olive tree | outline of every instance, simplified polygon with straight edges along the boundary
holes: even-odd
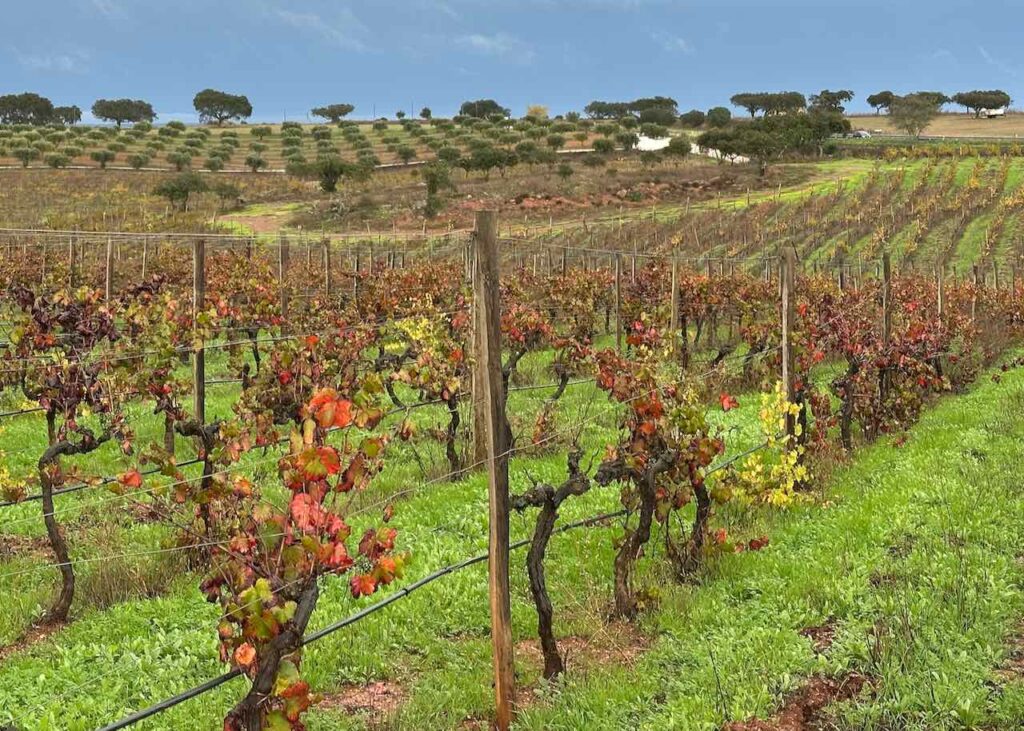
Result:
[[[890,117],[894,125],[912,137],[919,138],[928,125],[940,114],[941,102],[929,93],[916,93],[900,97],[894,97],[890,107]]]
[[[729,125],[732,120],[732,114],[726,107],[718,106],[708,110],[707,115],[707,124],[713,128],[723,128]]]
[[[253,108],[247,97],[243,95],[236,95],[209,88],[201,91],[196,94],[193,101],[194,108],[198,113],[201,122],[220,125],[229,120],[240,120],[249,118],[253,112]]]
[[[974,113],[975,117],[980,117],[982,110],[987,109],[1000,109],[1010,106],[1011,98],[1009,94],[1001,90],[975,90],[955,94],[951,99],[954,103],[965,108],[970,112]]]
[[[93,161],[98,163],[101,169],[106,169],[108,164],[116,159],[116,154],[110,150],[104,149],[102,150],[96,150],[90,153],[90,157]]]
[[[311,115],[327,120],[333,124],[338,124],[355,109],[354,105],[346,103],[336,103],[311,109]]]
[[[888,112],[896,95],[891,91],[886,90],[867,96],[866,102],[875,109],[876,114],[879,114],[883,109]]]
[[[92,113],[96,118],[106,121],[114,122],[119,129],[124,123],[153,122],[157,116],[151,104],[142,100],[134,100],[126,99],[99,99],[92,106]]]
[[[167,199],[172,206],[182,211],[187,210],[187,205],[191,195],[208,191],[208,187],[202,176],[194,172],[187,172],[164,181],[153,190],[153,194]]]

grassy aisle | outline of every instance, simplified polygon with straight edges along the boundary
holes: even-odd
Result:
[[[1022,550],[1024,535],[1024,490],[1018,481],[1024,459],[1024,373],[1004,375],[1000,385],[986,379],[969,395],[948,400],[926,414],[902,449],[887,441],[867,449],[832,479],[829,509],[811,506],[779,517],[770,529],[773,546],[759,554],[727,557],[701,588],[674,587],[664,592],[659,610],[646,618],[646,627],[658,640],[634,668],[603,668],[573,680],[521,719],[520,729],[714,729],[727,720],[770,716],[782,697],[811,673],[841,674],[853,668],[869,676],[876,690],[834,710],[839,729],[1019,729],[1024,721],[1024,686],[1020,677],[992,672],[1005,660],[1004,640],[1024,612]],[[825,625],[836,632],[831,648],[819,655],[799,630]]]
[[[653,587],[651,611],[642,618],[643,635],[603,622],[610,597],[611,529],[593,527],[553,539],[548,566],[559,636],[571,636],[568,679],[558,688],[543,687],[533,643],[535,617],[528,599],[522,552],[515,555],[513,616],[520,646],[519,671],[525,709],[517,727],[524,729],[716,729],[725,720],[770,715],[780,698],[812,673],[840,674],[854,667],[873,678],[878,692],[842,708],[840,721],[846,728],[1016,728],[1024,717],[1024,688],[1019,681],[986,685],[1003,656],[1002,641],[1024,610],[1019,588],[1024,572],[1017,560],[1024,536],[1024,496],[1014,477],[1020,473],[1024,418],[1024,373],[1009,373],[997,384],[986,378],[971,394],[945,400],[927,414],[902,448],[885,440],[863,451],[829,480],[829,502],[775,513],[729,514],[719,518],[741,535],[770,534],[772,545],[761,553],[729,555],[711,567],[701,586],[679,586],[658,572],[658,561],[644,561],[643,581]],[[309,649],[307,676],[329,699],[311,718],[312,731],[364,728],[369,721],[389,729],[459,728],[486,716],[491,703],[485,572],[480,565],[447,578]],[[55,638],[5,662],[0,670],[0,723],[17,718],[20,728],[86,730],[220,672],[211,622],[217,611],[197,599],[192,576],[165,596],[86,614]],[[403,539],[416,556],[407,581],[480,550],[484,546],[486,501],[483,479],[478,476],[459,484],[440,484],[399,505]],[[137,729],[212,729],[243,687],[238,680],[199,700],[189,702]],[[386,690],[404,701],[386,718],[349,713],[353,695],[338,690],[376,680],[389,680]],[[341,582],[329,582],[314,620],[314,629],[357,609]],[[562,454],[521,461],[513,466],[514,487],[524,486],[527,474],[555,481],[565,471]],[[615,490],[597,490],[562,512],[565,522],[615,506]],[[835,639],[827,653],[818,656],[800,630],[821,624],[834,629]],[[585,438],[591,448],[610,436],[606,425]],[[515,518],[515,536],[529,535],[532,520]],[[738,422],[752,421],[757,404],[747,403]]]

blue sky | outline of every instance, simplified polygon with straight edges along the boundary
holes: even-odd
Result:
[[[846,1],[740,2],[729,0],[199,0],[10,0],[4,9],[5,29],[0,45],[0,93],[36,90],[57,102],[88,108],[97,97],[130,97],[151,100],[162,121],[194,119],[190,100],[197,90],[210,86],[250,96],[258,120],[304,119],[310,107],[333,102],[354,102],[358,118],[430,106],[436,114],[451,114],[466,98],[493,97],[520,115],[530,103],[546,104],[555,112],[578,109],[594,98],[617,100],[664,93],[678,99],[683,109],[724,104],[735,91],[791,89],[811,93],[822,88],[851,88],[858,94],[851,108],[864,109],[866,95],[888,87],[895,91],[1003,88],[1024,105],[1024,44],[1020,43],[1024,6],[1008,2]]]

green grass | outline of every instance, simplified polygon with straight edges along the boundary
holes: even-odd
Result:
[[[968,271],[974,263],[980,259],[984,246],[986,233],[994,214],[986,213],[975,218],[968,224],[957,246],[953,259],[953,263],[959,271]]]
[[[995,694],[986,684],[1003,653],[1002,640],[1021,613],[1019,549],[1024,533],[1024,500],[1013,477],[1020,472],[1024,374],[1013,372],[998,385],[986,379],[971,394],[945,400],[925,415],[902,449],[886,440],[865,449],[825,484],[829,507],[811,504],[786,511],[726,511],[716,520],[740,535],[770,534],[772,545],[760,554],[727,555],[710,567],[698,586],[671,583],[655,557],[642,561],[642,582],[658,588],[659,602],[640,622],[652,645],[633,667],[570,658],[570,673],[562,685],[546,689],[533,662],[521,662],[518,669],[528,704],[517,725],[524,729],[641,728],[714,729],[724,720],[769,714],[781,696],[813,672],[838,673],[855,668],[876,678],[878,694],[843,707],[841,719],[847,728],[1012,728],[1024,718],[1024,693],[1016,683]],[[5,661],[0,669],[0,722],[17,717],[23,729],[88,729],[219,673],[212,622],[217,609],[199,600],[194,577],[184,576],[159,597],[125,602],[106,609],[80,608],[77,620],[57,636]],[[349,683],[388,678],[402,687],[409,699],[389,722],[394,729],[457,728],[465,718],[486,718],[491,704],[485,569],[479,566],[455,574],[309,649],[305,668],[316,689],[327,692]],[[402,545],[414,555],[406,582],[485,548],[486,488],[482,474],[458,483],[438,483],[398,504],[396,519]],[[576,635],[598,646],[604,641],[614,529],[590,528],[554,538],[547,563],[559,636]],[[139,726],[143,729],[213,729],[244,686],[237,681]],[[517,639],[533,638],[535,621],[520,553],[513,558],[513,616]],[[565,471],[561,452],[513,460],[513,490],[536,478],[556,481]],[[366,604],[351,600],[343,581],[328,580],[312,625],[318,628]],[[756,398],[746,398],[727,420],[739,426],[730,443],[736,451],[755,441]],[[564,522],[616,507],[614,490],[596,490],[563,510]],[[827,656],[816,656],[799,630],[831,619],[837,626],[837,642]],[[311,729],[361,729],[366,721],[319,710],[312,714]],[[397,489],[419,477],[406,456],[396,456],[384,489]],[[592,451],[613,436],[612,422],[600,420],[584,433],[584,442]],[[567,423],[580,416],[593,394],[567,394]],[[532,520],[514,517],[514,536],[528,536]],[[876,647],[867,630],[885,628]],[[512,414],[524,413],[525,404],[513,403]]]

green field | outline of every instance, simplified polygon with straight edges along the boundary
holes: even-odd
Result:
[[[1016,482],[1024,427],[1016,416],[1024,404],[1024,375],[1015,371],[996,383],[986,378],[969,394],[945,398],[901,441],[882,440],[831,472],[810,504],[780,511],[725,511],[722,523],[742,535],[771,534],[771,545],[759,553],[723,557],[708,567],[694,586],[666,582],[658,562],[644,562],[642,582],[659,588],[637,628],[605,623],[611,532],[588,528],[555,538],[549,571],[560,637],[570,637],[569,675],[558,688],[538,681],[539,665],[530,644],[535,624],[519,553],[514,556],[513,607],[523,708],[517,729],[714,728],[727,720],[769,715],[808,676],[859,673],[871,678],[867,690],[827,711],[840,728],[891,726],[910,729],[1013,728],[1024,719],[1024,679],[1014,672],[1010,654],[1023,613],[1019,548],[1024,535],[1024,499]],[[0,669],[0,718],[26,728],[88,729],[219,673],[209,621],[216,612],[197,597],[192,576],[175,576],[175,561],[157,556],[84,566],[84,598],[73,624],[22,652],[6,656]],[[489,715],[489,650],[484,571],[470,567],[313,646],[307,659],[310,680],[328,699],[312,716],[310,728],[458,728]],[[404,544],[415,555],[408,580],[476,553],[486,544],[486,493],[482,475],[463,482],[435,484],[401,501],[398,509]],[[109,508],[121,501],[88,493],[63,499],[77,555],[84,557],[160,545],[162,531]],[[49,571],[3,579],[4,595],[20,599],[4,613],[3,638],[13,639],[49,593]],[[240,688],[237,681],[198,701],[192,701],[138,728],[213,728]],[[341,582],[328,582],[313,622],[317,628],[358,609]],[[565,459],[557,454],[513,461],[513,490],[528,477],[557,480]],[[756,396],[740,396],[741,406],[727,421],[740,430],[730,448],[740,450],[752,443]],[[565,522],[614,509],[614,492],[596,491],[564,510]],[[39,536],[38,509],[28,505],[4,516],[6,535]],[[399,459],[379,489],[396,490],[417,474],[407,459]],[[583,443],[592,450],[610,435],[604,416],[587,428]],[[372,682],[385,701],[359,710],[359,686]],[[4,560],[4,575],[39,564],[36,558]],[[594,393],[574,392],[568,412],[581,411]],[[529,523],[514,519],[514,537],[528,535]],[[22,426],[26,447],[38,434],[38,427]],[[136,596],[146,579],[158,597]],[[816,649],[814,627],[826,628]]]

